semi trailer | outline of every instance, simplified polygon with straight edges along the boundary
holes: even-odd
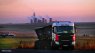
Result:
[[[54,23],[47,25],[49,26],[42,27],[35,29],[36,33],[38,37],[37,41],[35,43],[35,48],[40,49],[62,49],[67,48],[74,49],[75,45],[76,38],[75,29],[74,22],[66,21],[58,21],[56,22],[52,22]]]

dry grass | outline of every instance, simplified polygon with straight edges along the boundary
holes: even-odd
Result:
[[[19,44],[18,48],[34,48],[35,42],[35,41],[37,37],[35,34],[36,33],[29,32],[25,33],[21,32],[11,32],[17,35],[16,37],[20,37],[15,39],[18,40],[19,43],[18,46]],[[95,50],[95,37],[87,37],[81,36],[77,36],[76,39],[76,44],[75,49],[82,50]],[[31,37],[29,38],[20,38],[22,37]]]
[[[32,32],[26,32],[24,33],[24,32],[16,32],[16,31],[2,31],[2,32],[9,32],[16,35],[16,38],[14,38],[18,42],[18,45],[16,47],[18,47],[18,48],[34,48],[34,45],[35,45],[35,40],[38,37],[35,35],[35,33]],[[5,44],[8,44],[9,41],[13,41],[13,38],[12,39],[11,38],[5,38],[5,39],[8,39],[7,41],[3,41],[3,44],[5,42]],[[1,39],[0,37],[0,40],[4,39],[4,38]],[[1,41],[0,41],[1,42]],[[15,47],[15,46],[14,47]]]
[[[35,39],[33,38],[18,38],[19,44],[18,48],[34,48],[35,43]]]
[[[35,41],[37,37],[35,34],[36,33],[30,32],[25,33],[21,32],[16,32],[14,33],[18,36],[16,36],[17,38],[16,39],[18,40],[19,44],[18,48],[34,48],[35,42]]]
[[[35,43],[35,39],[31,38],[0,38],[0,49],[5,48],[34,48]]]
[[[76,40],[76,44],[75,49],[80,50],[95,50],[95,37],[77,37]],[[30,38],[32,39],[26,38],[24,39],[19,39],[24,42],[20,43],[23,45],[22,48],[30,48],[34,48],[35,43],[35,39]],[[29,40],[30,40],[30,41],[29,42]],[[26,46],[27,47],[25,47],[25,46]],[[28,47],[29,46],[31,47]]]
[[[77,37],[76,42],[76,44],[75,49],[82,50],[95,50],[95,37],[86,37],[82,36],[84,37]]]

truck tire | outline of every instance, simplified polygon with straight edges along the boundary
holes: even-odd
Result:
[[[41,49],[45,50],[49,50],[51,47],[50,41],[48,40],[44,40],[40,41],[40,43]]]
[[[57,46],[53,41],[51,45],[52,45],[52,50],[58,50],[59,48],[58,44]]]
[[[48,41],[38,40],[40,41],[36,41],[35,44],[35,49],[43,49],[44,50],[51,49],[51,43],[50,45]]]
[[[71,46],[63,47],[62,46],[62,50],[74,50],[74,46],[72,44]]]
[[[36,41],[35,44],[35,49],[39,49],[40,47],[39,43],[40,45],[39,41]]]
[[[75,48],[75,46],[73,44],[71,47],[71,50],[74,50]]]

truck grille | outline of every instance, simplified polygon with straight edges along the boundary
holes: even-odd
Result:
[[[59,38],[59,40],[72,40],[72,36],[68,35],[60,35]]]
[[[62,45],[71,45],[72,41],[72,36],[69,34],[60,34],[59,39],[59,43]]]

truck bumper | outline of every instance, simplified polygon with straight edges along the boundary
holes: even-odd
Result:
[[[65,42],[54,42],[56,43],[52,45],[55,45],[52,47],[59,49],[72,49],[72,51],[75,47],[75,42],[67,42],[63,41]]]

